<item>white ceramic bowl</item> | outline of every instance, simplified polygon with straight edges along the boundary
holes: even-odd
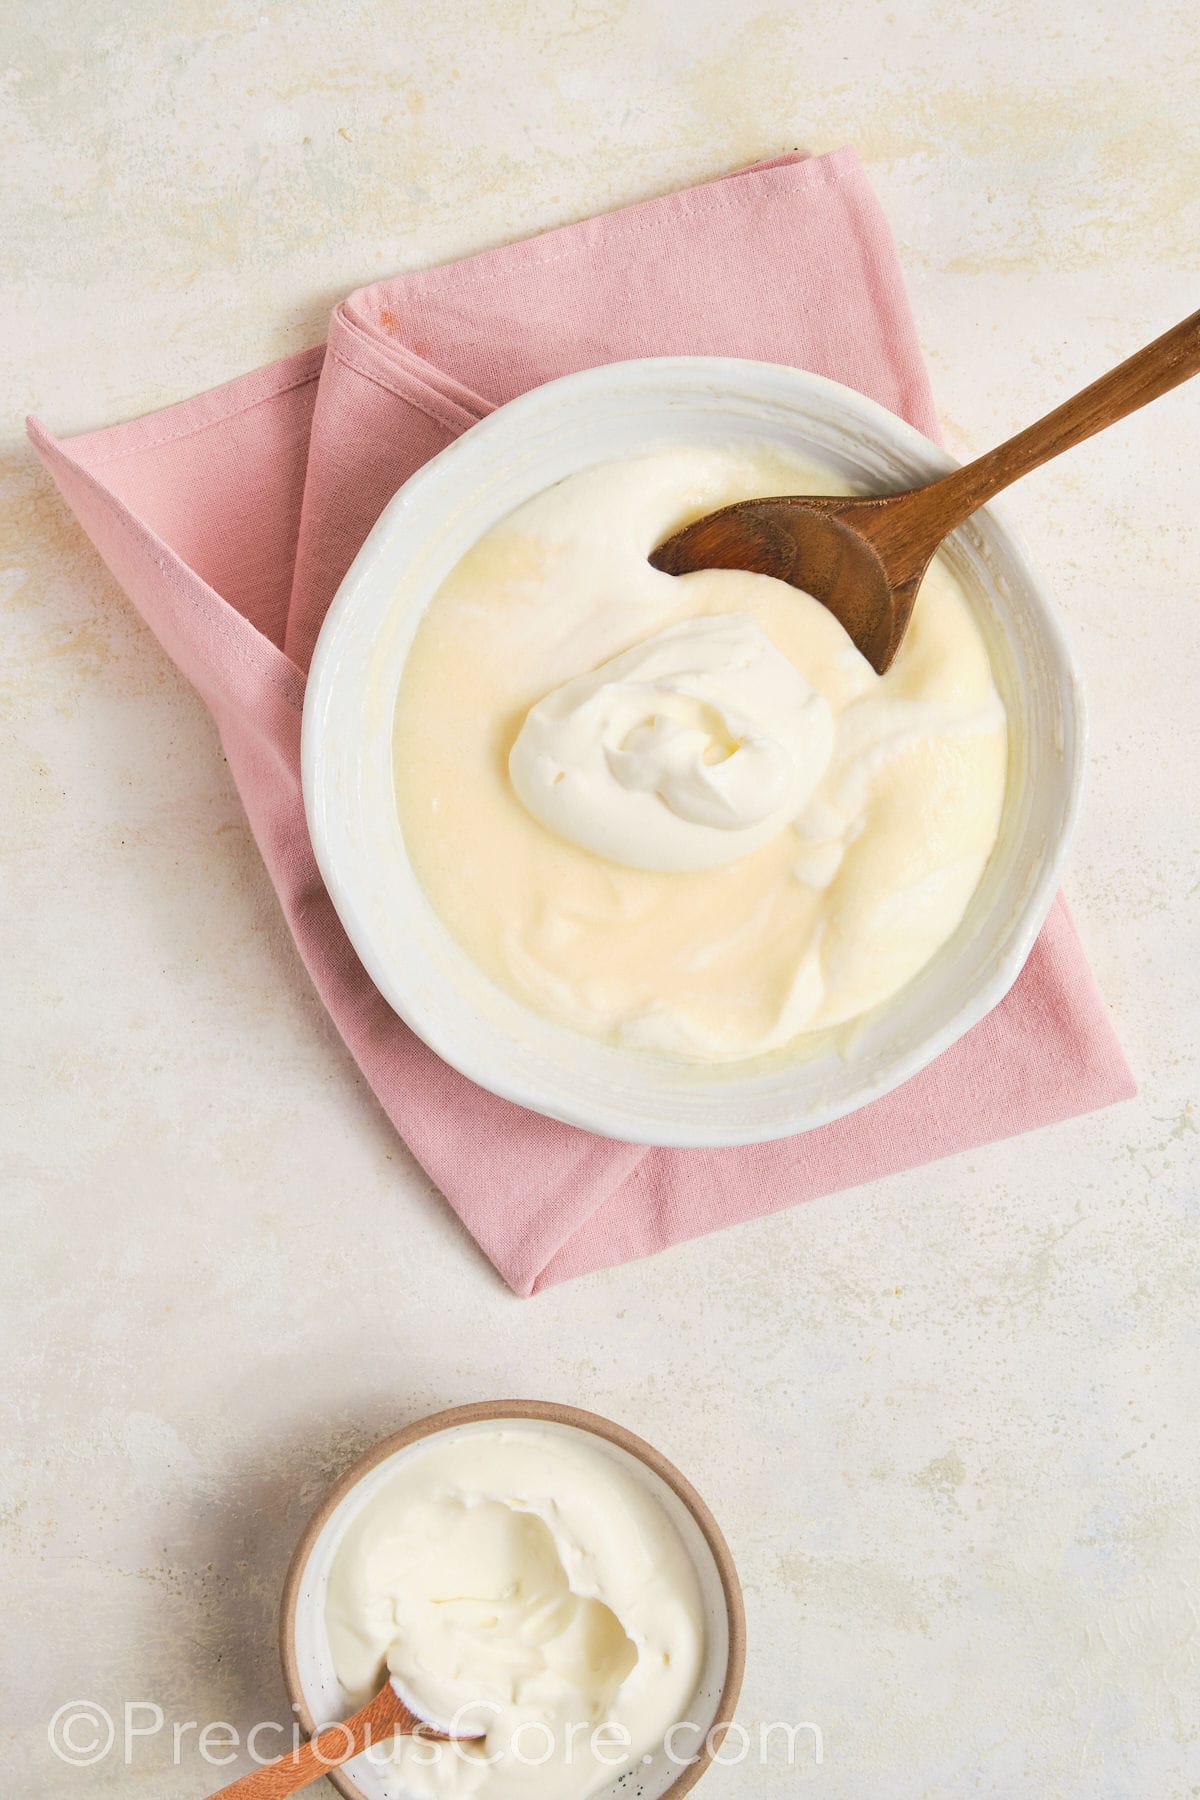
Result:
[[[329,1572],[347,1527],[407,1458],[419,1453],[431,1437],[491,1430],[501,1422],[534,1420],[545,1430],[589,1435],[603,1453],[630,1471],[645,1485],[675,1526],[697,1574],[704,1611],[705,1641],[700,1676],[685,1723],[672,1736],[670,1755],[664,1744],[647,1764],[638,1766],[632,1790],[628,1772],[597,1793],[593,1800],[679,1800],[703,1774],[722,1742],[722,1728],[733,1720],[745,1665],[745,1622],[741,1591],[730,1551],[705,1502],[679,1471],[655,1448],[617,1423],[575,1407],[532,1401],[493,1401],[460,1407],[425,1418],[380,1443],[355,1464],[318,1507],[295,1552],[285,1585],[280,1622],[280,1644],[286,1687],[305,1733],[349,1716],[355,1708],[334,1673],[324,1618]],[[346,1800],[404,1800],[405,1791],[386,1763],[361,1756],[329,1778]]]
[[[803,1061],[779,1056],[736,1065],[694,1065],[603,1044],[540,1016],[497,987],[469,961],[434,913],[409,862],[397,814],[392,757],[393,714],[405,658],[425,607],[454,563],[498,520],[543,488],[585,467],[667,446],[773,440],[838,470],[863,491],[888,491],[924,482],[957,466],[947,454],[891,413],[846,387],[795,369],[732,359],[666,358],[609,365],[546,384],[494,412],[416,474],[387,505],[336,595],[316,648],[304,709],[302,763],[307,814],[317,860],[346,931],[373,980],[396,1011],[443,1058],[484,1087],[542,1113],[620,1139],[662,1145],[727,1145],[778,1138],[826,1123],[899,1085],[953,1043],[1003,997],[1024,963],[1055,894],[1081,791],[1084,733],[1078,678],[1058,624],[1002,507],[989,506],[953,535],[946,546],[986,638],[1011,735],[1009,784],[997,846],[961,926],[940,952],[894,999],[863,1020],[848,1042]]]

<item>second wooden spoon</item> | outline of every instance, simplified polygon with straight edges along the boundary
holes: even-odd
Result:
[[[213,1794],[210,1800],[280,1800],[315,1781],[374,1745],[398,1735],[419,1734],[428,1741],[449,1741],[447,1734],[431,1727],[408,1708],[389,1680],[375,1697],[349,1719],[326,1728],[292,1752],[254,1770]]]
[[[785,496],[735,503],[699,519],[661,544],[649,559],[654,567],[676,576],[708,568],[739,569],[773,576],[809,593],[829,609],[879,674],[886,672],[897,652],[925,572],[942,539],[986,502],[1024,474],[1103,429],[1200,372],[1200,316],[1197,312],[1022,432],[966,466],[919,488],[873,498]]]

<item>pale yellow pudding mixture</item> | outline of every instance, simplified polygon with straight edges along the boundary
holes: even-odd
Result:
[[[435,911],[475,964],[529,1007],[598,1038],[697,1061],[735,1060],[777,1049],[804,1033],[842,1024],[895,995],[955,932],[996,841],[1007,779],[1007,726],[981,633],[959,582],[941,556],[930,567],[897,661],[880,679],[827,611],[808,596],[769,578],[722,570],[674,578],[651,569],[647,554],[680,525],[729,501],[774,493],[846,491],[838,477],[768,445],[723,449],[680,447],[584,471],[541,493],[488,532],[454,569],[430,604],[408,657],[395,712],[395,780],[401,827],[417,874]]]

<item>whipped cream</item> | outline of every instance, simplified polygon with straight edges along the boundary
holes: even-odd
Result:
[[[335,1671],[351,1702],[362,1703],[389,1673],[405,1702],[430,1723],[482,1741],[451,1745],[399,1738],[391,1749],[406,1790],[416,1797],[478,1795],[485,1800],[580,1800],[653,1752],[673,1724],[684,1719],[698,1680],[705,1641],[698,1577],[674,1526],[642,1481],[586,1432],[522,1422],[461,1428],[414,1447],[350,1526],[333,1559],[324,1617]]]
[[[730,501],[773,493],[845,491],[838,477],[770,444],[671,448],[582,471],[531,499],[484,535],[444,581],[414,637],[397,700],[394,748],[399,821],[416,874],[446,928],[485,974],[533,1009],[602,1040],[691,1061],[717,1062],[828,1047],[828,1034],[885,1002],[917,974],[959,926],[997,839],[1008,773],[1007,725],[981,630],[957,575],[941,554],[931,563],[897,659],[881,679],[828,611],[795,587],[750,572],[712,569],[673,579],[647,563],[654,546],[691,519]]]
[[[509,756],[509,774],[524,804],[548,829],[604,858],[639,868],[677,871],[709,868],[749,854],[800,812],[830,762],[834,727],[828,704],[773,645],[753,618],[743,614],[692,619],[665,628],[594,670],[562,685],[530,710]]]

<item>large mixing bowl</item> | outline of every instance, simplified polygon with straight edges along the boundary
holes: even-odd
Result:
[[[467,957],[431,907],[409,860],[396,808],[393,715],[406,657],[425,608],[452,566],[492,525],[536,493],[587,466],[667,447],[772,441],[841,472],[856,490],[886,491],[922,483],[956,466],[948,455],[891,413],[848,388],[796,369],[729,359],[668,357],[609,365],[554,381],[498,409],[417,473],[386,507],[336,595],[316,649],[305,702],[302,759],[307,815],[317,859],[343,925],[370,975],[395,1010],[441,1057],[478,1083],[526,1107],[605,1135],[662,1146],[730,1145],[778,1138],[826,1123],[897,1087],[960,1037],[1002,999],[1023,965],[1056,891],[1081,791],[1084,731],[1077,675],[1051,608],[1001,505],[987,507],[951,536],[946,548],[986,639],[1010,726],[1008,793],[995,850],[960,927],[927,966],[895,997],[809,1057],[785,1052],[739,1064],[693,1064],[599,1042],[538,1014],[492,983]]]

